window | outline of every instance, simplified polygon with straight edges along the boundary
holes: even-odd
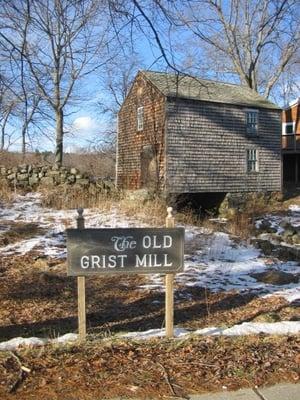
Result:
[[[247,134],[256,135],[257,135],[258,131],[258,111],[256,110],[247,110],[246,115],[246,128]]]
[[[144,108],[142,107],[138,107],[137,110],[137,129],[138,131],[142,131],[143,130],[144,120]]]
[[[258,150],[254,149],[251,149],[247,150],[247,172],[258,172]]]
[[[283,135],[294,134],[294,124],[295,126],[294,122],[290,122],[288,123],[283,123]]]

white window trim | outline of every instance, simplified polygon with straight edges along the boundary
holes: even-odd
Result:
[[[283,136],[295,134],[296,122],[297,121],[294,121],[290,122],[286,122],[282,123],[282,134]],[[287,134],[286,131],[286,126],[290,126],[292,125],[293,127],[293,133]]]
[[[246,131],[247,135],[252,136],[250,135],[256,136],[258,135],[259,127],[259,111],[260,110],[256,109],[246,108],[248,109],[244,109],[245,113],[245,115]],[[256,131],[252,133],[248,132],[248,123],[247,125],[248,119],[247,115],[249,112],[254,113],[256,113],[257,117],[256,127]]]
[[[137,110],[137,131],[143,131],[144,127],[144,107],[138,107]]]
[[[246,171],[248,174],[257,173],[259,172],[259,150],[256,148],[251,148],[246,150]],[[252,150],[254,150],[256,151],[255,170],[249,170],[248,165],[248,164],[250,160],[248,158],[248,152]]]

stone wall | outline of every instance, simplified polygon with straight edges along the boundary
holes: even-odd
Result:
[[[34,190],[41,186],[53,187],[59,185],[73,185],[79,188],[88,188],[91,186],[97,186],[101,190],[109,191],[114,189],[114,183],[112,182],[100,180],[96,180],[82,173],[76,168],[71,168],[63,167],[59,168],[55,166],[43,165],[39,166],[25,165],[22,165],[9,168],[2,166],[0,166],[0,179],[5,180],[11,188],[17,188],[30,190]]]

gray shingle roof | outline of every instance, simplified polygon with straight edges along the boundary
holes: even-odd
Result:
[[[253,90],[245,86],[214,81],[210,80],[206,80],[190,76],[150,71],[140,71],[152,84],[156,86],[159,91],[166,96],[214,102],[239,105],[251,107],[256,107],[274,109],[281,109],[278,106],[262,97]]]

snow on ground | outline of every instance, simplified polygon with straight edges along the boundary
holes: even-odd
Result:
[[[298,205],[290,205],[289,208],[289,210],[293,212],[300,213],[300,206]]]
[[[300,299],[300,289],[298,284],[294,283],[287,285],[273,285],[259,282],[250,275],[254,273],[266,271],[271,268],[300,275],[300,265],[295,262],[282,262],[276,259],[265,258],[258,249],[246,243],[235,243],[227,234],[219,232],[211,233],[206,229],[187,225],[185,237],[187,248],[192,245],[192,250],[185,257],[185,267],[183,272],[176,275],[177,284],[187,287],[205,287],[213,291],[224,291],[235,290],[243,293],[251,291],[261,296],[272,295],[284,296],[290,302]],[[41,207],[41,195],[37,193],[30,193],[24,196],[17,196],[13,204],[8,207],[0,207],[0,221],[4,221],[0,226],[0,235],[5,233],[10,222],[20,222],[35,223],[46,230],[46,235],[38,234],[34,237],[0,248],[0,255],[19,254],[25,254],[32,250],[38,250],[43,256],[66,259],[65,229],[76,227],[77,210],[55,210]],[[127,227],[142,226],[138,222],[128,218],[121,214],[117,208],[104,212],[94,209],[85,209],[84,214],[86,227]],[[144,289],[164,290],[162,275],[148,275],[149,284],[140,287]],[[296,224],[298,217],[300,222],[300,207],[289,206],[289,220]],[[274,216],[279,225],[280,216]]]
[[[31,223],[35,223],[48,232],[44,235],[39,235],[33,238],[25,239],[13,244],[0,248],[0,254],[4,255],[15,254],[23,255],[34,249],[38,249],[42,255],[57,258],[66,258],[65,229],[76,227],[76,218],[78,215],[76,210],[57,210],[42,208],[41,203],[41,195],[38,193],[29,193],[24,196],[17,196],[11,207],[0,207],[0,220],[9,225],[9,222]],[[99,213],[99,210],[86,209],[84,212],[85,224],[88,228],[99,227],[126,227],[135,226],[135,222],[120,216],[117,209],[112,209],[108,214]],[[0,225],[0,235],[7,231],[7,225]]]
[[[191,249],[185,256],[185,267],[183,272],[176,275],[176,281],[180,285],[177,294],[183,287],[205,287],[213,291],[227,291],[234,290],[242,293],[253,292],[259,296],[268,296],[273,295],[285,297],[289,302],[300,301],[300,291],[299,284],[277,285],[265,284],[254,279],[250,274],[266,271],[271,268],[300,275],[300,265],[295,262],[282,262],[277,259],[265,258],[260,251],[247,243],[233,241],[227,234],[219,232],[212,233],[207,230],[193,226],[187,226],[185,238],[187,249]],[[22,222],[35,223],[46,230],[46,234],[38,234],[34,237],[9,245],[0,248],[0,255],[19,254],[25,254],[32,250],[38,250],[42,255],[55,258],[66,259],[65,229],[75,227],[77,214],[76,210],[57,210],[41,208],[41,196],[37,193],[30,193],[25,196],[17,196],[13,204],[7,207],[0,207],[0,235],[4,235],[10,223]],[[245,332],[256,333],[260,331],[268,333],[294,333],[300,331],[300,321],[269,324],[257,324],[249,323],[225,329],[217,328],[208,328],[195,332],[199,334],[245,334]],[[84,211],[85,227],[126,227],[143,226],[137,222],[124,216],[115,208],[107,212],[89,209]],[[162,275],[147,275],[149,283],[140,289],[164,290]],[[288,219],[294,224],[300,223],[300,208],[290,206]],[[162,335],[161,331],[156,331],[143,336]],[[280,216],[274,216],[276,225],[280,227]],[[175,335],[181,335],[185,331],[179,330]]]
[[[220,336],[241,336],[262,334],[273,335],[294,335],[300,333],[300,323],[297,321],[280,321],[282,322],[268,323],[245,322],[241,324],[235,325],[229,328],[215,327],[209,327],[192,331],[187,329],[178,327],[174,328],[174,338],[187,338],[191,335]],[[78,339],[78,334],[69,333],[54,339],[50,339],[34,337],[26,338],[19,337],[0,343],[0,351],[13,351],[21,347],[36,347],[48,344],[65,344],[77,341]],[[136,340],[148,340],[154,338],[161,338],[165,337],[165,329],[150,329],[152,330],[137,332],[133,332],[114,336],[117,338],[122,338]]]
[[[281,215],[274,215],[268,214],[262,219],[257,220],[256,223],[256,227],[259,228],[261,224],[265,221],[266,221],[270,224],[270,228],[274,229],[275,232],[279,235],[283,233],[285,229],[284,228],[287,224],[293,227],[298,228],[300,227],[300,206],[296,205],[290,205],[287,214],[283,216]]]
[[[185,268],[183,272],[176,275],[176,282],[187,287],[205,287],[213,291],[224,291],[235,290],[243,293],[251,291],[261,296],[268,295],[284,296],[290,302],[300,299],[300,291],[299,284],[294,283],[287,285],[272,285],[259,282],[249,274],[266,271],[271,267],[278,270],[295,274],[300,274],[300,265],[296,262],[282,262],[276,259],[266,258],[262,255],[260,251],[252,246],[243,243],[237,244],[232,241],[226,233],[217,232],[206,236],[200,248],[193,253],[185,256]],[[143,288],[152,289],[152,288],[164,290],[163,278],[158,275],[152,275],[151,282],[149,285],[144,285]]]
[[[2,342],[0,344],[0,351],[13,351],[20,347],[33,347],[42,346],[46,344],[64,344],[78,340],[78,335],[73,333],[69,333],[62,336],[58,337],[54,339],[39,338],[35,337],[26,338],[20,337],[14,338],[8,341]]]
[[[215,327],[209,327],[193,331],[182,328],[174,328],[174,337],[179,338],[189,335],[198,335],[215,336],[219,335],[230,336],[237,336],[254,335],[262,333],[272,335],[291,335],[300,333],[300,323],[297,321],[281,321],[283,322],[266,323],[245,322],[241,324],[235,325],[229,328]],[[142,340],[150,339],[156,337],[165,337],[165,329],[153,329],[142,332],[133,332],[122,335],[119,337]]]

